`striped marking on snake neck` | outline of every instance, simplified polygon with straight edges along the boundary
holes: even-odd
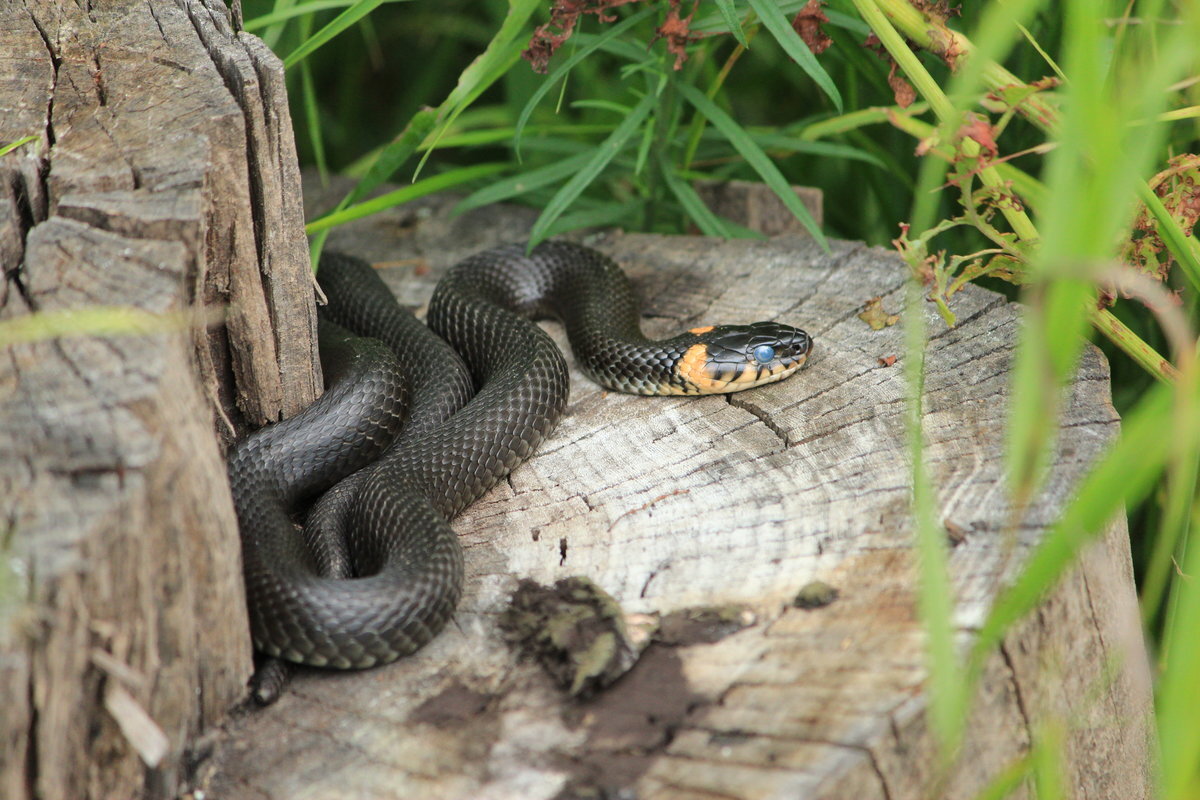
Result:
[[[680,387],[672,387],[675,394],[712,393],[720,393],[724,385],[724,381],[716,380],[710,376],[706,368],[708,364],[707,344],[693,344],[679,360],[676,371],[684,386]],[[702,329],[693,329],[693,334]]]
[[[710,363],[706,344],[702,343],[690,346],[679,361],[675,369],[680,384],[665,384],[663,393],[679,395],[726,393],[775,382],[789,375],[805,363],[807,355],[801,355],[790,369],[781,364],[773,366],[748,364],[723,370],[716,370]]]

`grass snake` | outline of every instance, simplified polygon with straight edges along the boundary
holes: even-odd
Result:
[[[315,666],[362,669],[412,653],[430,640],[452,616],[463,586],[463,555],[448,521],[534,452],[563,415],[568,393],[567,366],[558,346],[531,320],[550,316],[564,322],[576,361],[588,376],[606,388],[638,394],[705,394],[735,391],[783,379],[805,363],[812,341],[803,331],[775,322],[697,328],[664,341],[650,341],[640,333],[638,304],[627,278],[610,258],[580,245],[550,240],[527,252],[521,244],[480,252],[453,267],[436,288],[428,310],[428,328],[402,309],[369,264],[333,253],[322,258],[318,279],[330,303],[321,310],[320,347],[327,392],[298,416],[255,431],[230,453],[229,472],[242,538],[245,577],[254,647],[268,655]],[[320,495],[301,534],[293,517]]]

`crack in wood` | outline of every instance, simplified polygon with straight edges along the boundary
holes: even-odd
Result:
[[[792,446],[786,431],[772,419],[770,412],[752,400],[740,394],[730,394],[725,396],[729,405],[749,413],[771,432],[779,441],[781,446],[773,452],[780,452]]]
[[[156,11],[154,3],[150,0],[146,0],[146,7],[158,30],[160,37],[165,45],[170,41],[160,19]],[[155,56],[151,61],[175,68],[182,69],[186,72],[191,72],[175,62]]]
[[[91,54],[91,58],[94,69],[92,76],[97,99],[101,108],[108,106],[107,88],[106,88],[98,50],[93,50]]]
[[[1024,698],[1020,679],[1007,645],[1004,641],[1000,641],[997,649],[1004,663],[1012,684],[1017,708],[1027,735],[1027,741],[1034,742],[1034,732],[1032,722]]]

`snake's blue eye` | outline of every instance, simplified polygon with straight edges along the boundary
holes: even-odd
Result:
[[[756,360],[761,364],[765,364],[771,361],[775,356],[775,349],[769,345],[760,345],[754,348],[753,354]]]

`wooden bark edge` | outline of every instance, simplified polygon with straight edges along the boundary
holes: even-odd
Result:
[[[242,696],[250,665],[237,534],[218,437],[296,412],[319,392],[314,311],[294,146],[280,63],[257,39],[234,31],[227,8],[215,0],[126,0],[95,7],[54,0],[0,7],[0,100],[0,143],[35,134],[39,140],[0,158],[0,321],[111,305],[193,317],[196,325],[138,336],[75,336],[11,343],[0,352],[0,514],[0,688],[7,705],[0,722],[0,795],[8,798],[173,797],[186,777],[189,749]]]

